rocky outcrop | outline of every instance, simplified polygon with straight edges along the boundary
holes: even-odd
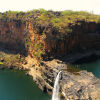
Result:
[[[61,90],[64,96],[69,98],[71,100],[80,100],[84,99],[88,100],[86,99],[92,100],[90,99],[95,100],[99,100],[100,98],[100,79],[95,78],[93,74],[85,71],[80,71],[78,74],[80,75],[74,75],[65,71],[65,72],[62,73],[62,77],[61,81],[60,85],[61,83]]]
[[[87,100],[99,100],[100,98],[100,79],[97,79],[92,73],[85,71],[80,71],[76,69],[73,70],[70,66],[71,65],[65,64],[61,61],[59,60],[45,61],[47,62],[43,61],[39,64],[38,65],[38,61],[35,59],[30,58],[32,57],[28,57],[27,60],[29,63],[25,66],[27,67],[23,66],[25,67],[23,68],[30,69],[29,74],[30,75],[32,76],[34,81],[38,84],[39,88],[43,89],[41,90],[50,94],[52,94],[52,91],[55,79],[59,71],[63,71],[61,72],[60,87],[60,98],[61,96],[60,100],[66,100],[66,98],[69,98],[71,100],[82,100],[86,99]]]
[[[86,71],[84,71],[72,70],[69,65],[65,64],[64,64],[59,61],[54,60],[54,61],[49,62],[45,62],[45,63],[50,69],[47,70],[49,70],[53,67],[53,71],[48,71],[47,72],[48,74],[44,76],[47,76],[47,80],[49,81],[46,81],[50,84],[49,82],[50,82],[49,80],[51,79],[52,81],[52,77],[49,76],[53,76],[50,74],[54,74],[53,75],[55,79],[57,74],[59,71],[63,71],[62,72],[60,83],[61,89],[61,93],[66,99],[66,97],[70,99],[71,100],[75,100],[90,99],[95,100],[100,98],[100,79],[95,78],[93,74]]]

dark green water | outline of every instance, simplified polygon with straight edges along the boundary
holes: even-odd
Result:
[[[83,70],[87,70],[88,72],[92,72],[96,77],[100,78],[100,59],[97,60],[88,62],[84,63],[86,62],[82,63],[82,60],[81,63],[82,64],[76,64],[74,67],[76,67],[76,66],[81,69]],[[80,61],[78,62],[79,63]]]
[[[51,97],[48,95],[42,92],[33,81],[32,79],[33,78],[26,75],[25,74],[24,72],[16,70],[11,70],[7,69],[5,70],[0,70],[0,100],[51,100]]]

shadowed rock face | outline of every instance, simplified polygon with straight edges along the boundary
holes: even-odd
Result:
[[[2,47],[9,50],[13,50],[19,52],[25,51],[24,35],[25,24],[23,23],[19,20],[0,20],[0,47]]]
[[[59,30],[55,28],[51,25],[47,26],[37,26],[37,27],[32,24],[35,22],[31,21],[25,21],[28,23],[27,25],[23,22],[21,20],[17,20],[11,19],[13,20],[0,20],[0,47],[4,47],[4,48],[21,52],[21,51],[25,51],[25,32],[27,32],[27,29],[31,39],[31,45],[32,43],[33,47],[31,47],[29,51],[31,51],[30,54],[31,54],[37,50],[34,45],[38,43],[38,44],[41,43],[42,45],[42,47],[45,52],[46,56],[51,57],[49,56],[57,57],[61,57],[61,58],[65,56],[65,57],[70,54],[83,53],[88,52],[86,51],[91,51],[100,50],[100,23],[90,22],[81,21],[77,21],[75,25],[69,24],[68,28],[69,28],[73,31],[69,33],[65,33],[59,32]],[[76,24],[78,23],[80,23],[80,25]]]
[[[31,38],[33,44],[35,44],[40,41],[44,42],[43,43],[43,49],[45,50],[46,56],[61,57],[61,58],[65,56],[66,57],[70,54],[82,53],[82,54],[90,51],[94,51],[93,52],[97,50],[98,52],[100,49],[100,23],[91,22],[79,21],[74,25],[70,24],[69,27],[69,28],[73,30],[72,31],[71,33],[64,33],[58,32],[60,31],[56,29],[50,25],[45,28],[44,26],[39,26],[34,28],[34,24],[33,26],[31,21],[29,25],[29,32],[30,32],[32,37]],[[80,23],[80,25],[76,24],[79,23]],[[44,34],[41,33],[45,32],[44,33]]]

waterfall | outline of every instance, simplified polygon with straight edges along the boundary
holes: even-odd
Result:
[[[59,82],[61,71],[60,71],[57,76],[55,81],[53,91],[52,100],[60,100],[59,93],[59,87],[60,89],[59,84]]]

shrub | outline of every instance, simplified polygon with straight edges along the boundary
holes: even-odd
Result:
[[[47,11],[46,10],[41,8],[40,10],[39,8],[40,13],[43,14],[47,14]]]
[[[42,44],[35,44],[35,47],[38,49],[42,49]]]

